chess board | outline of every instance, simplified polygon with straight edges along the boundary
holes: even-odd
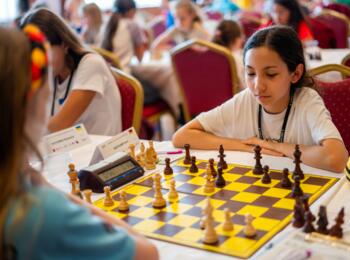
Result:
[[[205,170],[207,161],[197,159],[198,173],[189,173],[189,165],[185,165],[181,162],[173,166],[174,174],[162,177],[162,192],[167,202],[166,209],[153,209],[152,204],[154,192],[152,188],[153,182],[152,175],[146,176],[127,186],[122,189],[127,193],[130,209],[128,213],[120,213],[117,209],[120,189],[112,192],[112,196],[116,202],[114,206],[108,207],[103,206],[103,198],[95,202],[96,206],[125,221],[138,231],[148,237],[219,253],[244,258],[248,258],[280,231],[291,221],[294,204],[294,200],[291,196],[291,189],[282,188],[280,183],[282,171],[270,169],[271,183],[266,185],[261,182],[261,176],[253,175],[252,167],[234,164],[229,164],[223,175],[227,185],[223,188],[217,188],[211,193],[204,193],[203,189],[205,182]],[[312,203],[333,185],[337,182],[337,178],[326,177],[309,174],[305,174],[305,179],[301,181],[301,187],[306,195],[310,195],[309,203]],[[203,230],[198,226],[202,216],[202,209],[206,203],[206,199],[209,194],[214,210],[215,228],[219,237],[219,242],[215,245],[207,245],[202,243]],[[246,238],[243,232],[244,222],[244,216],[247,212],[255,217],[253,224],[257,231],[257,235],[253,238]],[[224,208],[229,208],[232,213],[232,220],[234,224],[234,230],[229,232],[223,232]],[[180,198],[176,201],[168,201],[167,196],[170,178],[176,178],[176,188]]]

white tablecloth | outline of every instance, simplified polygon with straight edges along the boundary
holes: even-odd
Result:
[[[69,163],[74,163],[78,170],[88,165],[96,145],[108,139],[108,137],[102,136],[91,136],[92,144],[73,150],[68,153],[47,157],[45,161],[45,168],[44,173],[48,180],[60,189],[66,192],[70,192],[71,187],[69,183],[69,179],[67,175]],[[342,177],[342,180],[340,181],[312,205],[311,208],[315,214],[320,204],[328,204],[331,200],[330,207],[330,211],[338,211],[341,206],[346,206],[346,210],[350,211],[350,185],[345,180],[345,176],[303,165],[302,166],[304,172],[316,174],[324,176]],[[187,247],[156,240],[153,240],[160,253],[161,259],[179,259],[183,260],[190,259],[206,259],[210,260],[215,259],[233,259],[231,257],[202,250]],[[254,155],[250,153],[226,151],[226,161],[230,163],[236,163],[244,165],[255,165]],[[291,159],[264,155],[262,161],[262,165],[269,165],[271,169],[281,169],[286,168],[293,169],[294,164]],[[217,155],[217,151],[191,151],[191,155],[195,155],[198,158],[204,159],[215,158]],[[291,233],[294,229],[289,226],[273,238],[269,244],[273,243],[276,244]],[[174,148],[170,142],[155,142],[155,146],[156,150],[173,150]],[[257,259],[266,252],[268,246],[263,246],[252,258]],[[93,194],[94,201],[104,195]],[[162,170],[164,166],[158,164],[157,170]],[[148,174],[154,172],[145,172]]]

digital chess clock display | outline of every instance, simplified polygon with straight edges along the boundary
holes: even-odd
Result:
[[[136,167],[134,163],[130,161],[126,161],[125,163],[118,165],[111,169],[101,173],[98,175],[101,180],[104,181],[108,181],[123,174],[128,171]]]

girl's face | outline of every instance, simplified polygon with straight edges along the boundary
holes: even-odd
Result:
[[[259,103],[262,105],[266,112],[273,113],[280,113],[288,106],[291,83],[296,83],[301,78],[304,68],[302,64],[298,64],[296,71],[292,73],[288,70],[287,64],[283,61],[277,53],[265,46],[261,47],[253,48],[247,51],[245,57],[245,81],[251,92]]]
[[[90,15],[85,12],[84,14],[83,12],[82,21],[82,25],[85,27],[89,28],[93,26],[93,23],[91,15]]]
[[[191,29],[194,17],[194,14],[190,13],[186,8],[181,7],[176,9],[175,18],[176,25],[180,30],[185,31],[190,31],[190,29]]]
[[[50,64],[52,68],[52,72],[54,77],[58,76],[65,68],[65,63],[66,47],[62,44],[60,45],[51,45],[50,57]]]
[[[279,4],[274,4],[272,9],[272,13],[271,15],[273,20],[275,24],[280,25],[287,25],[289,24],[290,12],[288,9],[283,6]]]

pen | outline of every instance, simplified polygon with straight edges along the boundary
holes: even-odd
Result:
[[[183,152],[180,148],[179,150],[167,151],[157,151],[158,154],[165,154],[169,155],[180,154]]]

